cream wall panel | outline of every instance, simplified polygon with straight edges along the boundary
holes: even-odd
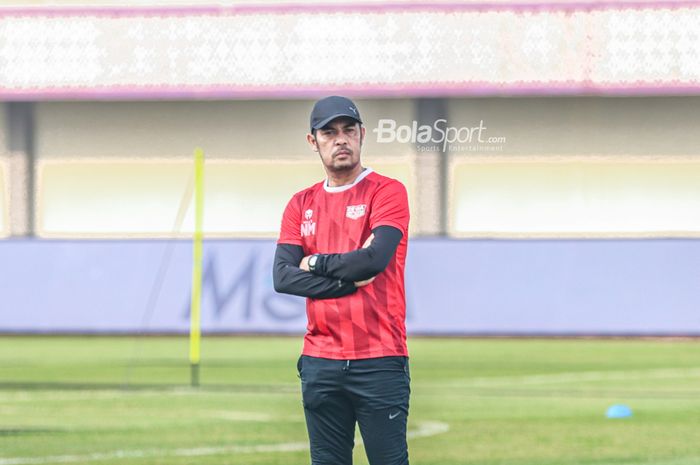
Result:
[[[6,114],[7,109],[5,103],[0,103],[0,237],[6,237],[10,234],[9,217],[9,195],[8,156],[8,148]]]
[[[8,144],[9,142],[7,138],[7,127],[6,116],[7,108],[6,104],[0,102],[0,155],[6,154],[8,150]]]
[[[493,146],[502,146],[502,150],[489,153],[505,155],[700,155],[700,111],[700,96],[682,97],[625,98],[621,97],[518,98],[453,99],[449,101],[449,125],[459,127],[463,126],[474,127],[483,119],[485,128],[484,136],[505,136],[507,142]],[[482,149],[478,153],[488,153]]]
[[[457,236],[546,236],[553,237],[700,236],[700,159],[638,158],[581,159],[561,158],[557,160],[542,158],[525,161],[481,157],[454,161],[451,172],[450,199],[450,232]]]
[[[193,211],[188,199],[183,224],[177,225],[178,212],[183,198],[191,199],[192,165],[189,161],[160,160],[146,161],[120,160],[96,160],[70,161],[45,160],[39,163],[40,180],[38,222],[38,235],[45,237],[157,237],[186,236],[193,231]],[[239,160],[208,160],[206,164],[204,230],[209,237],[257,236],[276,238],[284,207],[293,194],[325,178],[320,162],[311,162]],[[414,175],[410,162],[395,159],[374,159],[372,166],[377,172],[402,180],[406,185],[413,205]]]
[[[203,147],[208,157],[223,158],[318,159],[308,145],[305,138],[309,130],[309,114],[314,102],[308,101],[165,102],[63,102],[43,103],[37,104],[37,153],[39,158],[150,157],[190,157],[195,146]],[[413,149],[399,143],[378,145],[373,129],[380,118],[392,118],[406,123],[412,119],[413,106],[411,100],[358,100],[357,103],[368,131],[363,153],[375,156],[402,156]]]

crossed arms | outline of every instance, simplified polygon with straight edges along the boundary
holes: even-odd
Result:
[[[386,268],[394,254],[403,236],[400,230],[391,226],[378,226],[372,230],[371,240],[363,248],[346,253],[320,254],[313,272],[308,271],[308,260],[301,246],[281,243],[277,245],[273,268],[274,287],[277,292],[319,299],[337,298],[354,293],[358,288],[370,283],[372,279]]]

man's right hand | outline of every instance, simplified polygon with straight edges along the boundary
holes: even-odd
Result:
[[[355,283],[353,284],[358,288],[363,287],[373,282],[376,277],[377,276],[375,276],[366,280],[353,282]]]

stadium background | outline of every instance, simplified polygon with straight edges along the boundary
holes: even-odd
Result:
[[[575,341],[544,340],[539,342],[421,339],[416,336],[698,336],[700,329],[697,294],[700,289],[700,147],[698,7],[694,2],[545,3],[282,3],[274,5],[82,5],[74,1],[39,7],[28,2],[0,8],[0,284],[0,327],[4,368],[1,381],[7,439],[0,464],[148,460],[242,454],[243,463],[304,463],[303,437],[259,412],[280,406],[262,393],[257,401],[245,400],[246,389],[291,393],[288,416],[297,415],[293,380],[279,374],[297,353],[305,323],[303,300],[273,293],[270,268],[281,211],[292,193],[324,178],[321,165],[304,141],[312,100],[333,93],[355,98],[367,127],[363,164],[405,182],[413,209],[407,280],[409,346],[416,366],[414,433],[443,434],[412,448],[420,463],[606,463],[683,465],[700,464],[692,436],[697,419],[697,343],[672,340],[581,345]],[[119,403],[132,394],[119,388],[138,388],[146,399],[151,391],[189,411],[168,388],[187,382],[181,339],[8,337],[12,335],[186,334],[188,327],[192,257],[192,152],[201,146],[206,154],[205,231],[202,323],[205,333],[292,334],[295,338],[211,338],[204,350],[204,384],[221,390],[200,393],[199,401],[215,405],[233,385],[227,401],[238,430],[188,438],[170,431],[150,442],[117,436],[82,444],[84,417],[67,408],[55,420],[75,432],[74,441],[45,440],[50,399],[94,400],[94,429],[119,416]],[[432,125],[441,118],[452,128],[485,126],[486,142],[435,143],[379,142],[376,130],[388,118],[400,125]],[[610,427],[590,420],[608,404],[625,398],[647,408],[647,424],[605,442]],[[255,446],[275,440],[300,455],[295,459]],[[459,394],[459,416],[434,398]],[[24,395],[41,407],[27,412],[12,403]],[[207,456],[181,445],[220,447]],[[563,432],[560,437],[541,424],[545,415]],[[444,353],[455,354],[452,367],[435,361]],[[152,416],[172,423],[165,405]],[[250,427],[250,422],[271,425],[275,433]],[[532,436],[507,433],[521,427],[532,430]],[[620,446],[625,441],[641,444],[636,452]],[[254,446],[228,446],[233,437]],[[165,452],[145,448],[157,442]]]

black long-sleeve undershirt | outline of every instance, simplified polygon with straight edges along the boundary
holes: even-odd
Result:
[[[353,282],[319,276],[303,270],[298,267],[304,255],[303,249],[300,245],[284,244],[278,244],[275,253],[273,268],[273,279],[274,287],[277,292],[319,299],[337,298],[354,293],[357,289]]]
[[[377,275],[386,269],[398,246],[403,236],[400,230],[391,226],[378,226],[372,230],[374,237],[369,247],[345,253],[325,254],[320,254],[316,263],[313,273],[320,276],[339,279],[346,281],[362,281]]]
[[[372,231],[374,237],[370,247],[341,254],[320,254],[313,273],[302,270],[298,266],[304,256],[304,252],[301,246],[289,244],[278,244],[275,255],[273,267],[273,277],[274,287],[277,292],[319,299],[336,298],[351,294],[357,290],[353,282],[371,278],[384,270],[393,256],[403,236],[399,229],[388,226],[379,226]]]

